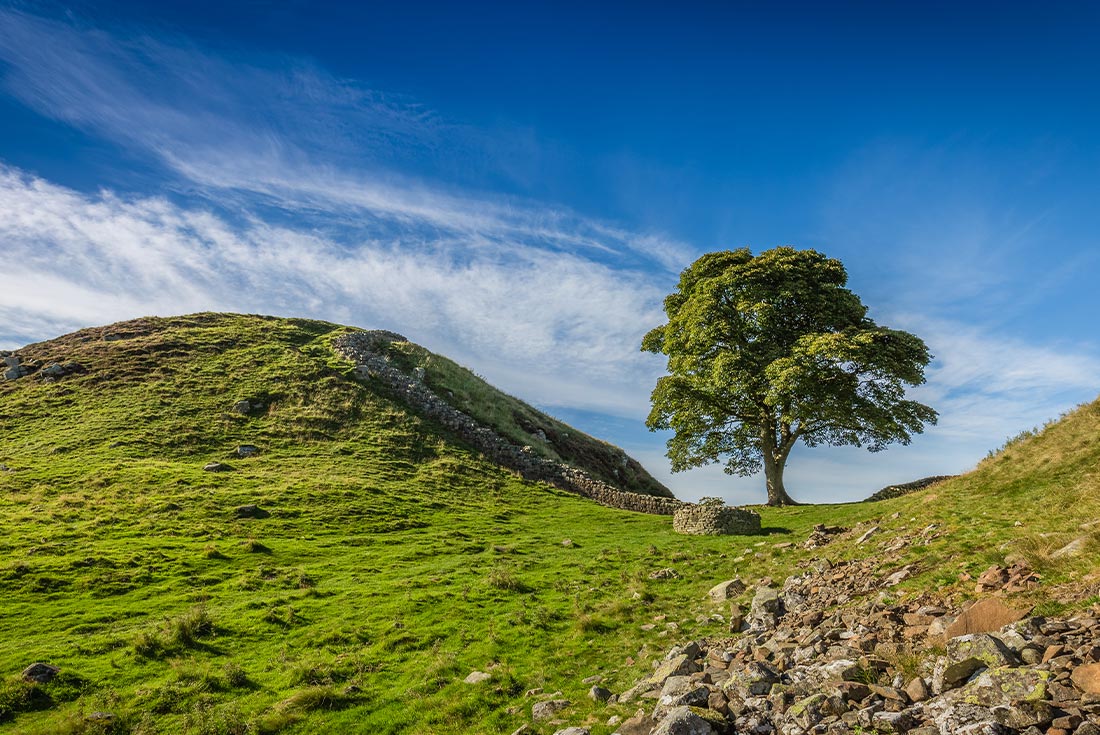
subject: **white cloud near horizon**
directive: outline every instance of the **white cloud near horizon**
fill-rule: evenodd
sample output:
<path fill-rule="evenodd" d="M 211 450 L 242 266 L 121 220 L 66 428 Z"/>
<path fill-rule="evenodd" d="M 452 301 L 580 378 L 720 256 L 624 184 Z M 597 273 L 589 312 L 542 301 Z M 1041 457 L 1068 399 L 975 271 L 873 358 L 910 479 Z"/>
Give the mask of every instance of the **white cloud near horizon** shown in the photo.
<path fill-rule="evenodd" d="M 78 327 L 152 314 L 222 310 L 310 316 L 394 329 L 456 358 L 480 355 L 478 370 L 487 375 L 503 374 L 524 382 L 528 398 L 547 405 L 574 405 L 581 394 L 586 405 L 615 414 L 637 414 L 639 384 L 652 380 L 652 364 L 636 357 L 642 331 L 660 320 L 660 290 L 636 272 L 614 270 L 573 255 L 520 249 L 504 260 L 495 251 L 485 258 L 454 257 L 446 240 L 419 243 L 414 251 L 395 241 L 360 241 L 351 246 L 318 235 L 256 220 L 237 226 L 204 209 L 186 209 L 160 198 L 124 198 L 110 193 L 88 196 L 0 166 L 0 234 L 7 266 L 0 274 L 0 323 L 6 325 L 7 337 L 40 338 Z M 561 375 L 584 375 L 584 381 L 562 380 Z"/>

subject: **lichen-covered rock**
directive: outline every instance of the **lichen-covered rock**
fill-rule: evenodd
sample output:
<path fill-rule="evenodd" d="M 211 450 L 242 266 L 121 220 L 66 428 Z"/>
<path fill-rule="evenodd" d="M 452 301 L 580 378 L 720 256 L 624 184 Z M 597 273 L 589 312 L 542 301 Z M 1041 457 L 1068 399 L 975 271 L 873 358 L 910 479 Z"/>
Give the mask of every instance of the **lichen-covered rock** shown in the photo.
<path fill-rule="evenodd" d="M 535 703 L 532 707 L 532 719 L 539 721 L 553 718 L 556 714 L 569 707 L 572 703 L 568 700 L 562 699 L 555 699 Z"/>
<path fill-rule="evenodd" d="M 748 664 L 739 670 L 730 672 L 730 677 L 723 685 L 723 690 L 733 694 L 743 700 L 751 697 L 766 695 L 771 691 L 772 686 L 780 681 L 780 672 L 768 663 L 755 661 Z"/>
<path fill-rule="evenodd" d="M 708 720 L 688 707 L 678 707 L 667 714 L 652 731 L 650 735 L 716 735 L 716 729 Z"/>
<path fill-rule="evenodd" d="M 762 630 L 772 630 L 776 628 L 778 619 L 784 612 L 784 606 L 778 589 L 766 586 L 761 586 L 757 590 L 751 604 L 749 619 L 750 628 Z"/>

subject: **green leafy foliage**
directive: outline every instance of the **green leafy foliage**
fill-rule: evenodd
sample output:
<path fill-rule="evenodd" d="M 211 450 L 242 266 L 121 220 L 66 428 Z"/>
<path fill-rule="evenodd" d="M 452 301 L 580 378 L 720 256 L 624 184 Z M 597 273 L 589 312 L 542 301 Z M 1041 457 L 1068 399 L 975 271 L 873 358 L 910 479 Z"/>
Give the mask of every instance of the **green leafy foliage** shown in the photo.
<path fill-rule="evenodd" d="M 653 408 L 646 423 L 653 429 L 673 429 L 667 448 L 674 472 L 724 460 L 727 473 L 750 475 L 765 469 L 770 504 L 792 503 L 783 486 L 782 474 L 789 452 L 798 439 L 809 445 L 856 445 L 878 452 L 892 442 L 906 443 L 937 417 L 932 408 L 905 398 L 905 387 L 921 384 L 930 355 L 922 340 L 908 333 L 880 327 L 866 316 L 867 309 L 845 285 L 848 277 L 841 263 L 814 251 L 780 247 L 754 257 L 748 249 L 705 254 L 682 273 L 677 290 L 664 300 L 668 322 L 650 331 L 643 339 L 642 350 L 667 355 L 669 375 L 660 379 L 652 395 Z"/>

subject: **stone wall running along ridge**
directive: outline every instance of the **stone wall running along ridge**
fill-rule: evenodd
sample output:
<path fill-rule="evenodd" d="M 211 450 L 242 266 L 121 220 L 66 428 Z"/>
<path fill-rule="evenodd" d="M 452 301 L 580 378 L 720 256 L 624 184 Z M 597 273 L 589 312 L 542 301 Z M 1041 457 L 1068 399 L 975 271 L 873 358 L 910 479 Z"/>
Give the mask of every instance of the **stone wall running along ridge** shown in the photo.
<path fill-rule="evenodd" d="M 940 482 L 958 477 L 958 475 L 943 475 L 941 476 L 932 476 L 906 483 L 888 486 L 883 488 L 864 500 L 863 502 L 873 502 L 895 498 L 929 487 Z"/>
<path fill-rule="evenodd" d="M 622 491 L 569 465 L 539 456 L 529 447 L 521 447 L 510 443 L 491 429 L 481 425 L 470 416 L 447 403 L 425 384 L 419 371 L 411 376 L 394 367 L 385 356 L 377 352 L 378 347 L 386 343 L 408 341 L 402 335 L 382 330 L 373 330 L 345 334 L 335 339 L 332 344 L 337 353 L 356 364 L 358 377 L 381 382 L 420 414 L 439 423 L 500 465 L 510 468 L 528 480 L 546 482 L 560 489 L 589 498 L 603 505 L 620 509 L 651 514 L 672 515 L 680 509 L 691 505 L 675 499 Z"/>

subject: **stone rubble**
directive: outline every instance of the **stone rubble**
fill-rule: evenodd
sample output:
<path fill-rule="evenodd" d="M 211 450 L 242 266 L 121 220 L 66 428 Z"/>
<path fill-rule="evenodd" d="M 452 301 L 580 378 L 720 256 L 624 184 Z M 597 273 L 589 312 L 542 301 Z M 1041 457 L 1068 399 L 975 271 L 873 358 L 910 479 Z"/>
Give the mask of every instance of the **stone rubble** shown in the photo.
<path fill-rule="evenodd" d="M 896 569 L 884 562 L 813 560 L 804 571 L 778 584 L 765 580 L 755 588 L 748 614 L 731 629 L 731 637 L 693 641 L 672 649 L 655 665 L 653 673 L 608 701 L 642 708 L 631 718 L 616 722 L 618 735 L 796 735 L 858 733 L 898 733 L 912 735 L 1100 735 L 1100 610 L 1067 619 L 1051 619 L 1018 610 L 999 598 L 987 596 L 952 613 L 927 595 L 896 603 L 886 594 L 891 579 L 917 571 L 912 565 Z M 1021 561 L 996 576 L 1002 589 L 1034 576 Z M 715 602 L 737 597 L 739 579 L 717 584 L 709 594 Z"/>

